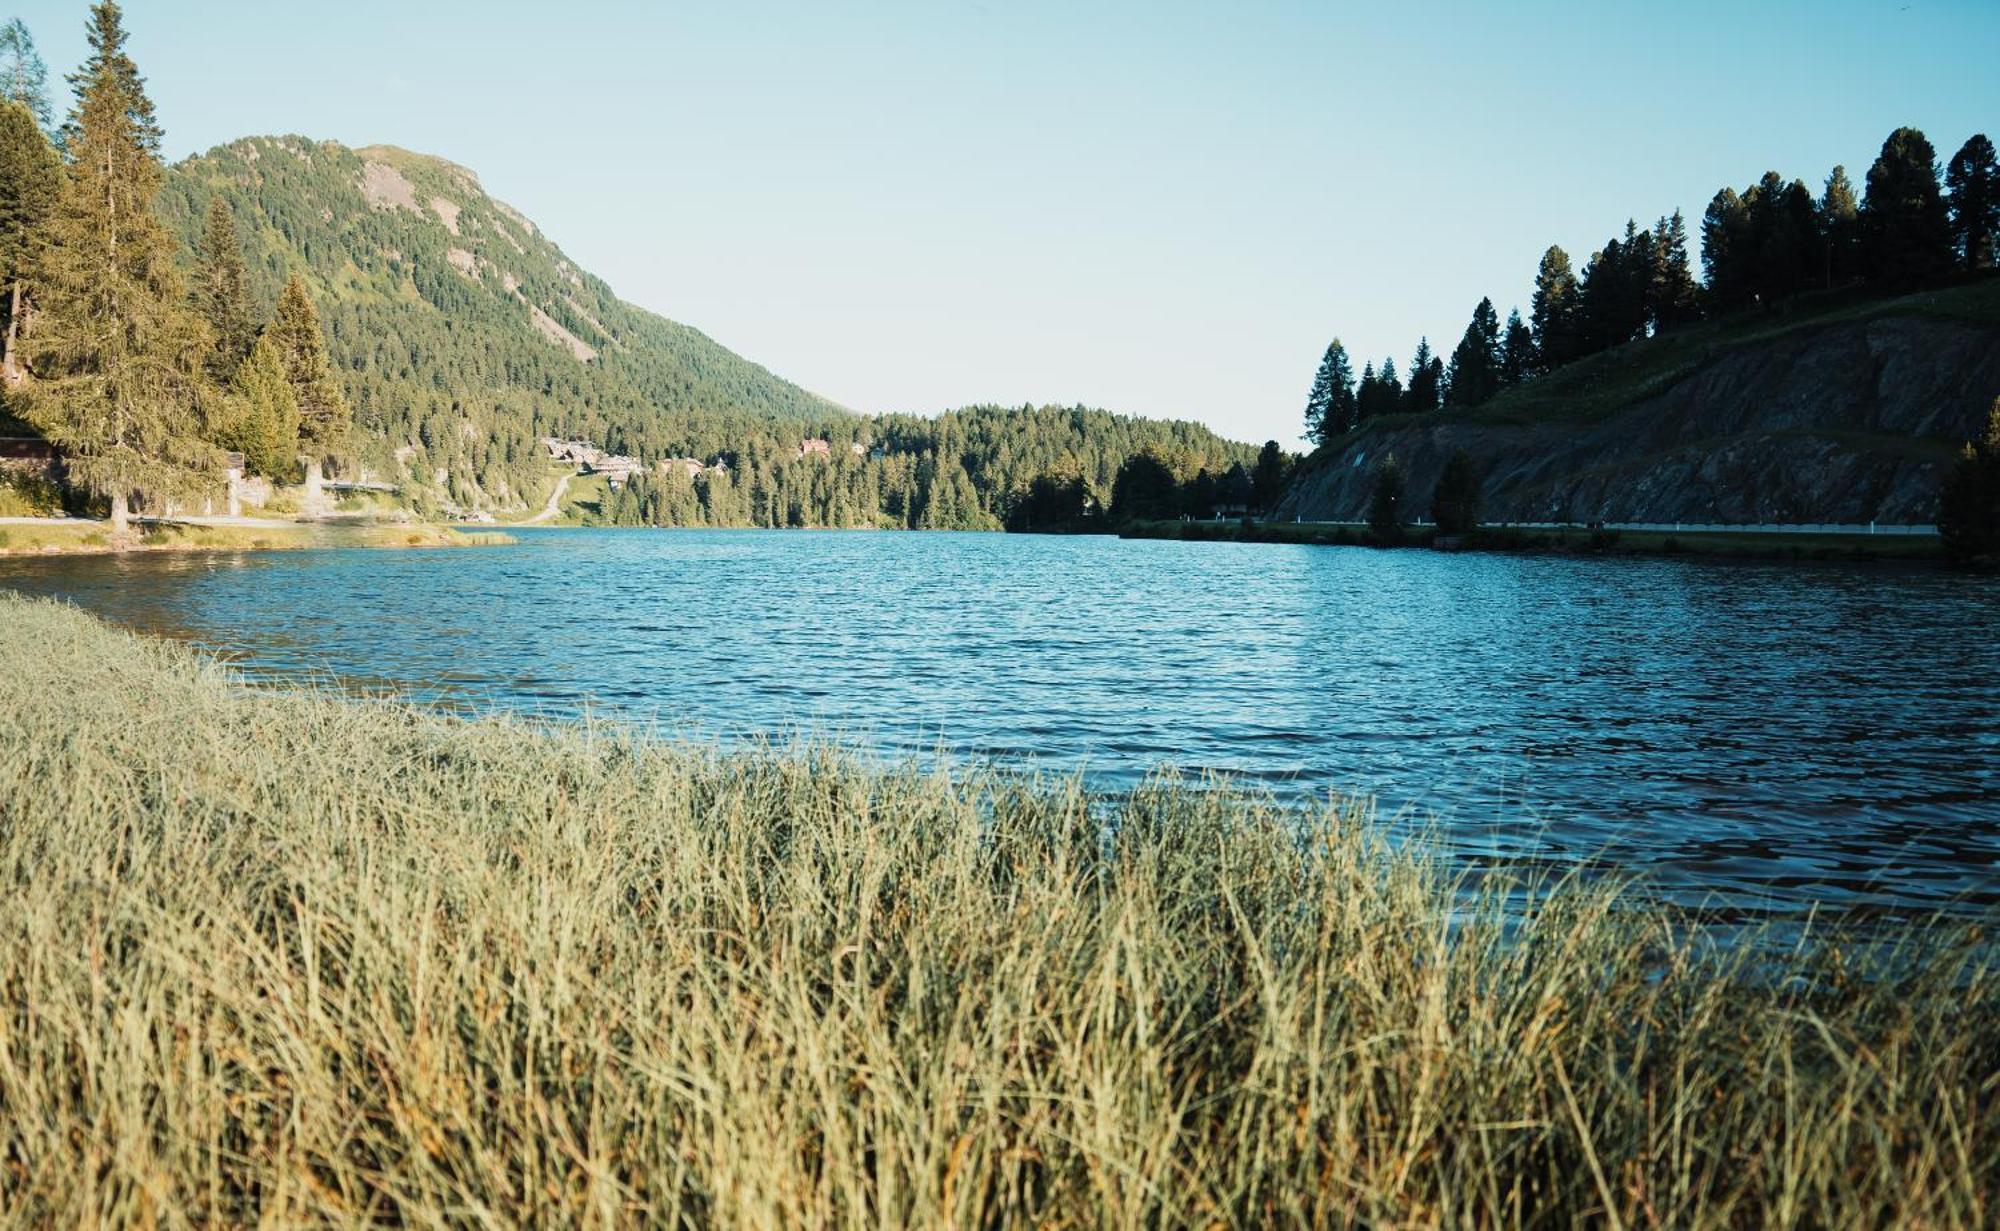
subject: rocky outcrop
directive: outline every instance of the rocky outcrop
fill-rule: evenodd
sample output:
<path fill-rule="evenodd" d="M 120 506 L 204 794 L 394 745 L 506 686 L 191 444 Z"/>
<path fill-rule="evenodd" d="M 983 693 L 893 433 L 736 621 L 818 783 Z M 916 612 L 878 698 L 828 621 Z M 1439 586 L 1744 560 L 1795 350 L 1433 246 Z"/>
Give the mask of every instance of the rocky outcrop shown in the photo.
<path fill-rule="evenodd" d="M 1410 509 L 1424 510 L 1444 461 L 1456 447 L 1468 449 L 1485 474 L 1482 516 L 1487 521 L 1807 523 L 1927 523 L 1935 516 L 1938 479 L 1960 444 L 1975 435 L 2000 388 L 2000 328 L 1935 317 L 1893 315 L 1805 328 L 1721 353 L 1663 391 L 1585 423 L 1550 421 L 1510 424 L 1433 418 L 1390 420 L 1339 440 L 1309 459 L 1276 513 L 1283 520 L 1351 521 L 1364 518 L 1372 472 L 1383 455 L 1393 452 L 1407 467 Z"/>

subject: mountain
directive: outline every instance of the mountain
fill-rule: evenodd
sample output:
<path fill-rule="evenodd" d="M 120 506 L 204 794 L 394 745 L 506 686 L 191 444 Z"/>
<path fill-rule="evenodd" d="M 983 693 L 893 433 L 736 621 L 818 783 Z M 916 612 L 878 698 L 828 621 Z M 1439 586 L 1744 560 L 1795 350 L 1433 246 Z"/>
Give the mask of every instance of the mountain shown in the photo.
<path fill-rule="evenodd" d="M 1904 298 L 1811 297 L 1696 325 L 1595 355 L 1504 393 L 1470 413 L 1384 416 L 1330 442 L 1304 463 L 1277 512 L 1280 519 L 1357 521 L 1365 518 L 1373 469 L 1382 456 L 1394 454 L 1407 468 L 1409 508 L 1424 512 L 1446 457 L 1466 448 L 1485 474 L 1482 518 L 1488 521 L 1810 523 L 1928 523 L 1935 515 L 1939 479 L 1961 445 L 1976 434 L 2000 389 L 2000 279 L 1988 277 Z"/>
<path fill-rule="evenodd" d="M 485 192 L 474 172 L 444 160 L 381 145 L 359 149 L 293 136 L 245 138 L 170 167 L 159 209 L 192 250 L 213 196 L 228 202 L 243 240 L 256 294 L 268 311 L 289 273 L 303 273 L 320 308 L 335 365 L 356 408 L 357 439 L 352 460 L 372 473 L 429 488 L 466 506 L 520 507 L 547 482 L 536 440 L 542 435 L 582 435 L 622 451 L 660 457 L 694 453 L 758 424 L 837 420 L 847 412 L 726 349 L 696 330 L 622 302 L 603 280 L 576 266 L 531 220 Z"/>

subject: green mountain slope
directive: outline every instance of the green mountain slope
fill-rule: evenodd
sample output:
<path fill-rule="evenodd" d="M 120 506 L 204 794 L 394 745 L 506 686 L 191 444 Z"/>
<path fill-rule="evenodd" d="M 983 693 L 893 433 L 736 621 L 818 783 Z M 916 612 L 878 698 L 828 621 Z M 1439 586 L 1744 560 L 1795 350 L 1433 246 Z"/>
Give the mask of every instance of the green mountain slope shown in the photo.
<path fill-rule="evenodd" d="M 440 159 L 381 146 L 362 149 L 290 136 L 245 138 L 171 167 L 161 199 L 161 212 L 192 248 L 212 196 L 228 202 L 246 247 L 255 291 L 268 310 L 290 271 L 304 273 L 322 310 L 332 355 L 356 408 L 356 463 L 376 474 L 434 487 L 438 495 L 469 505 L 518 507 L 544 483 L 535 441 L 544 434 L 576 434 L 666 456 L 737 424 L 829 420 L 845 412 L 727 350 L 698 331 L 621 302 L 604 281 L 575 266 L 529 219 L 485 193 L 473 172 Z"/>

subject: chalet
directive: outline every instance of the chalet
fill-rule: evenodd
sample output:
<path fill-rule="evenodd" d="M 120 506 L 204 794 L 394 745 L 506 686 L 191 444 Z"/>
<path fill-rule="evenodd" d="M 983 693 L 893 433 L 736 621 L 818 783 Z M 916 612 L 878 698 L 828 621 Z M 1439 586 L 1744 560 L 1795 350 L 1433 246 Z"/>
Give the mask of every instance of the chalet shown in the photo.
<path fill-rule="evenodd" d="M 802 441 L 799 450 L 798 457 L 802 460 L 809 457 L 815 457 L 823 459 L 830 459 L 832 455 L 830 442 L 824 439 L 813 438 Z"/>
<path fill-rule="evenodd" d="M 678 470 L 691 480 L 701 475 L 706 468 L 697 458 L 669 458 L 656 463 L 657 469 L 663 474 L 671 474 Z"/>
<path fill-rule="evenodd" d="M 632 478 L 645 470 L 644 464 L 635 458 L 619 455 L 604 455 L 593 450 L 594 457 L 584 463 L 587 473 L 603 475 L 613 488 L 621 487 Z"/>

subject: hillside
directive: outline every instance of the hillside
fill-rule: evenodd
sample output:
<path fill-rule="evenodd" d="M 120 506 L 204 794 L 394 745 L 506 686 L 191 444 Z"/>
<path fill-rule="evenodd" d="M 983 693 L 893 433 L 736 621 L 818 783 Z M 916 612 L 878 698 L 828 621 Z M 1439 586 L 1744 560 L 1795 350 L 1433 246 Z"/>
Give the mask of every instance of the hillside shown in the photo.
<path fill-rule="evenodd" d="M 254 292 L 268 310 L 289 272 L 305 274 L 323 315 L 333 357 L 356 409 L 358 463 L 378 474 L 426 484 L 467 506 L 519 507 L 542 480 L 535 440 L 545 434 L 582 434 L 627 451 L 666 456 L 696 450 L 703 438 L 730 435 L 735 424 L 838 419 L 841 409 L 727 350 L 698 331 L 627 304 L 601 279 L 578 267 L 530 220 L 485 192 L 473 172 L 440 159 L 379 145 L 360 150 L 290 136 L 245 138 L 171 167 L 159 208 L 192 248 L 212 196 L 228 202 L 248 252 Z"/>
<path fill-rule="evenodd" d="M 1810 298 L 1695 326 L 1594 356 L 1502 394 L 1470 414 L 1395 415 L 1369 421 L 1308 458 L 1278 511 L 1279 519 L 1346 521 L 1364 517 L 1373 468 L 1391 452 L 1408 467 L 1410 509 L 1424 511 L 1444 461 L 1458 447 L 1470 452 L 1485 473 L 1483 516 L 1490 521 L 1545 521 L 1925 523 L 1932 519 L 1941 469 L 1976 429 L 2000 389 L 2000 279 L 1990 279 L 1898 299 Z"/>

